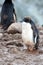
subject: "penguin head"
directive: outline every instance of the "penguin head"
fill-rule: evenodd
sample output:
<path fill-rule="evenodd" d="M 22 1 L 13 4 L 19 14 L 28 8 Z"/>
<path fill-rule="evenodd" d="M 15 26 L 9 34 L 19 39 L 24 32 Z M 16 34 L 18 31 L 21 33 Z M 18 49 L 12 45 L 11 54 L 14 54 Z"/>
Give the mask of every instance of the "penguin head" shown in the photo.
<path fill-rule="evenodd" d="M 29 16 L 25 16 L 23 20 L 24 21 L 28 23 L 30 22 L 31 18 Z"/>
<path fill-rule="evenodd" d="M 13 1 L 11 0 L 5 0 L 5 3 L 11 3 Z"/>

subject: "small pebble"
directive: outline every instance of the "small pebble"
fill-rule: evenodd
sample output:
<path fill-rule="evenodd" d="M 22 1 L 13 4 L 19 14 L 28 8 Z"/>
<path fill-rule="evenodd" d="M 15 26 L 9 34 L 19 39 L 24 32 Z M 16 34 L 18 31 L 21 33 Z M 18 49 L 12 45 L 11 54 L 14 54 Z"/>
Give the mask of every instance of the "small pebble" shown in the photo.
<path fill-rule="evenodd" d="M 0 33 L 0 39 L 4 36 L 2 35 L 4 34 Z"/>

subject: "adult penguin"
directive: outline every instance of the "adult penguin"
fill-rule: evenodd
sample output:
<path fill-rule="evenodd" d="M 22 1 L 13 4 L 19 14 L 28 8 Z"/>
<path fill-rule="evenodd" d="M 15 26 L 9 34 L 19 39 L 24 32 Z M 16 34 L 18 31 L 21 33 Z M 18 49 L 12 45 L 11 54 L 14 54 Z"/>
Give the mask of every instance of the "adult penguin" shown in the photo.
<path fill-rule="evenodd" d="M 12 0 L 5 0 L 5 2 L 3 4 L 1 12 L 1 23 L 4 30 L 6 30 L 10 25 L 11 24 L 14 22 L 16 22 L 16 18 L 17 19 L 15 11 L 14 6 L 12 2 Z"/>
<path fill-rule="evenodd" d="M 25 23 L 24 23 L 22 28 L 23 30 L 22 30 L 22 33 L 23 33 L 22 37 L 25 42 L 26 40 L 24 40 L 24 39 L 27 39 L 27 42 L 29 39 L 28 38 L 30 38 L 30 41 L 32 41 L 33 39 L 34 47 L 35 49 L 38 49 L 38 45 L 39 45 L 39 32 L 34 22 L 31 20 L 31 18 L 28 17 L 26 17 L 21 21 L 22 23 L 25 22 Z M 26 23 L 28 23 L 26 24 Z M 28 24 L 30 24 L 28 25 Z M 25 27 L 23 28 L 23 27 Z M 28 32 L 26 33 L 26 32 Z M 25 25 L 24 24 L 25 24 Z M 28 26 L 28 27 L 27 27 Z M 25 37 L 24 37 L 25 36 Z M 33 37 L 33 38 L 32 38 Z"/>

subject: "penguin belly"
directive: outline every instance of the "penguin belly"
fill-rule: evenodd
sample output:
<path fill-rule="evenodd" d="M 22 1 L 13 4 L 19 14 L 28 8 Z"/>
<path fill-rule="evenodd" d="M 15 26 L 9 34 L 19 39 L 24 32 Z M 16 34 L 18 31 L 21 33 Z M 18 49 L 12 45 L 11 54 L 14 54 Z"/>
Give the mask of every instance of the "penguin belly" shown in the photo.
<path fill-rule="evenodd" d="M 22 39 L 25 44 L 29 45 L 29 42 L 33 43 L 33 30 L 31 29 L 31 25 L 32 24 L 23 22 L 22 25 Z M 30 45 L 31 45 L 31 44 L 30 43 Z"/>

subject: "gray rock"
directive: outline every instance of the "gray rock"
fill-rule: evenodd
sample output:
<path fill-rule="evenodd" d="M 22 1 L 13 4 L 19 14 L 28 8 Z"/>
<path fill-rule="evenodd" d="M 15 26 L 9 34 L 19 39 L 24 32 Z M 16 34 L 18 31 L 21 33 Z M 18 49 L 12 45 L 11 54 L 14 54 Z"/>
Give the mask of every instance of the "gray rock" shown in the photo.
<path fill-rule="evenodd" d="M 0 39 L 4 36 L 2 35 L 4 34 L 0 33 Z"/>
<path fill-rule="evenodd" d="M 10 33 L 21 33 L 22 29 L 21 27 L 22 27 L 21 23 L 17 22 L 19 23 L 13 23 L 8 27 L 7 32 Z"/>

